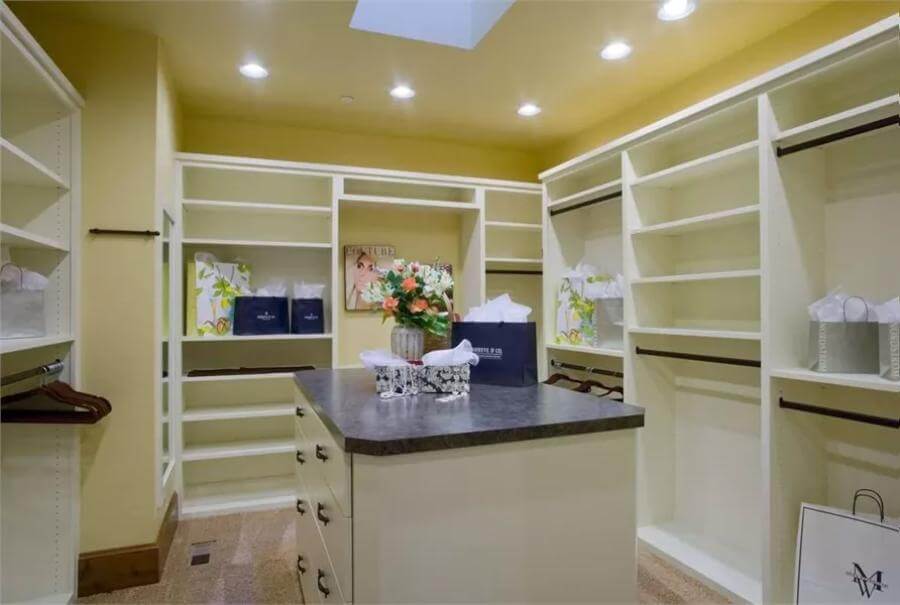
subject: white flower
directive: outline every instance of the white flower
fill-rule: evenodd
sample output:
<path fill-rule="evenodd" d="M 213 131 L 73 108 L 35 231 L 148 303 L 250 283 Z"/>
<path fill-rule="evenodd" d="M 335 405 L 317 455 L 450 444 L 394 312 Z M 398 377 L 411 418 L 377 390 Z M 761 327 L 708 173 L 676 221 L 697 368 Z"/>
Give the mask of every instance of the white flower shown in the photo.
<path fill-rule="evenodd" d="M 427 294 L 433 294 L 439 297 L 443 295 L 446 291 L 452 288 L 453 282 L 451 275 L 448 271 L 434 268 L 430 266 L 424 266 L 422 276 L 424 284 L 423 291 Z"/>
<path fill-rule="evenodd" d="M 394 259 L 393 264 L 393 270 L 398 273 L 403 273 L 406 267 L 406 263 L 404 259 L 397 258 L 399 259 Z"/>
<path fill-rule="evenodd" d="M 377 281 L 368 283 L 361 293 L 361 296 L 364 301 L 371 304 L 378 304 L 382 303 L 385 297 L 384 287 L 381 281 Z"/>

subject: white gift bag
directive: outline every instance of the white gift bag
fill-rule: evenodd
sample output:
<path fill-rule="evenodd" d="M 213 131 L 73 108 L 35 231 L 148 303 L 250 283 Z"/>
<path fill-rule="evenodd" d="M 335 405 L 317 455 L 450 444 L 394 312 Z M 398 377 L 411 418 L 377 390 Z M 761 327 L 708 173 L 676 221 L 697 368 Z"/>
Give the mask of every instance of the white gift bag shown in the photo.
<path fill-rule="evenodd" d="M 882 498 L 873 490 L 858 490 L 854 497 L 853 511 L 849 511 L 803 503 L 801 507 L 796 553 L 795 602 L 801 604 L 850 604 L 854 603 L 895 604 L 900 603 L 900 525 L 884 519 Z M 880 516 L 856 514 L 856 502 L 861 498 L 870 498 L 878 503 Z"/>
<path fill-rule="evenodd" d="M 198 333 L 202 336 L 221 336 L 233 334 L 234 304 L 236 296 L 250 295 L 250 267 L 242 263 L 221 263 L 210 253 L 195 253 L 196 273 L 195 291 L 197 297 L 196 324 Z"/>

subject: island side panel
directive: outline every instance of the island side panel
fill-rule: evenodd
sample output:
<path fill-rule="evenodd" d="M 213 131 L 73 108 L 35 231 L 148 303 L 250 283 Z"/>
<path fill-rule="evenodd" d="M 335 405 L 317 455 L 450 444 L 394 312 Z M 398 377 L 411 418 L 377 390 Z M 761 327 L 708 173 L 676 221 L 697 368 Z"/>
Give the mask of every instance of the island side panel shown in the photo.
<path fill-rule="evenodd" d="M 617 603 L 636 602 L 636 432 L 634 429 L 384 457 L 353 455 L 353 544 L 354 602 L 369 604 L 475 602 L 557 603 L 570 602 Z"/>

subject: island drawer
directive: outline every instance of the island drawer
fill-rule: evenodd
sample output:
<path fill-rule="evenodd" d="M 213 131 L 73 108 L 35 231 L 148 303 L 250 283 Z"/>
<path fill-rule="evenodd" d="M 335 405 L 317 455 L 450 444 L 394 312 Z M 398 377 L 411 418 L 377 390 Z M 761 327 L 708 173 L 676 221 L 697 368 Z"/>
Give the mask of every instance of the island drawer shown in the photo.
<path fill-rule="evenodd" d="M 299 515 L 296 526 L 298 560 L 296 565 L 305 604 L 321 603 L 326 604 L 340 604 L 348 602 L 344 597 L 340 586 L 313 516 L 312 510 L 305 514 Z"/>
<path fill-rule="evenodd" d="M 338 507 L 336 499 L 327 486 L 322 484 L 317 489 L 312 487 L 309 493 L 312 515 L 322 537 L 328 557 L 331 562 L 343 596 L 348 600 L 352 602 L 352 518 L 343 515 Z"/>
<path fill-rule="evenodd" d="M 315 412 L 310 409 L 311 413 L 303 418 L 302 430 L 309 443 L 303 471 L 310 471 L 319 473 L 334 495 L 341 513 L 348 517 L 352 515 L 351 488 L 351 474 L 350 470 L 351 456 L 343 451 L 332 436 L 330 432 Z M 312 483 L 313 479 L 308 479 L 307 483 Z"/>
<path fill-rule="evenodd" d="M 298 430 L 308 435 L 310 431 L 303 429 L 311 423 L 311 418 L 314 413 L 311 405 L 299 389 L 295 387 L 294 391 L 295 413 L 295 431 Z"/>

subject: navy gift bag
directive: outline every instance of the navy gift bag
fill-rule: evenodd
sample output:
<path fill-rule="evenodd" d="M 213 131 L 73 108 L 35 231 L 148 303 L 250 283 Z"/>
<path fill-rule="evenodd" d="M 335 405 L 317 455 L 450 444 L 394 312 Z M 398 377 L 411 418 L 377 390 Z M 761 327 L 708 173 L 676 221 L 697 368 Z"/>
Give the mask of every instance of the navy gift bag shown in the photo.
<path fill-rule="evenodd" d="M 322 299 L 307 299 L 293 298 L 291 304 L 291 333 L 296 334 L 319 334 L 324 333 L 324 311 Z"/>
<path fill-rule="evenodd" d="M 285 334 L 289 332 L 288 300 L 286 297 L 239 296 L 235 298 L 234 335 L 252 335 Z"/>
<path fill-rule="evenodd" d="M 488 384 L 510 386 L 529 386 L 537 383 L 536 323 L 532 322 L 518 323 L 501 323 L 455 322 L 452 328 L 452 346 L 456 347 L 464 338 L 471 342 L 474 352 L 479 355 L 479 364 L 471 368 L 471 383 Z"/>

